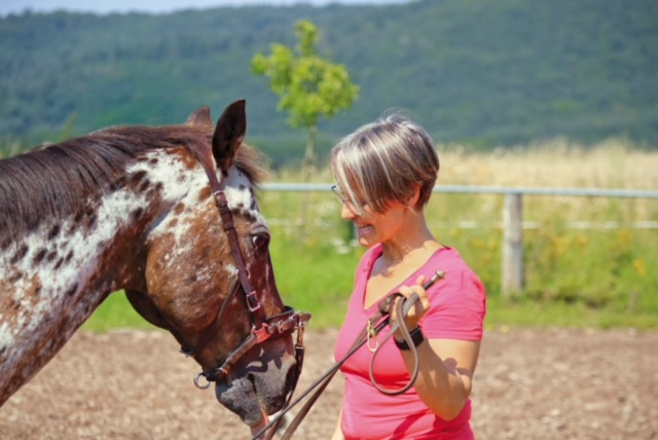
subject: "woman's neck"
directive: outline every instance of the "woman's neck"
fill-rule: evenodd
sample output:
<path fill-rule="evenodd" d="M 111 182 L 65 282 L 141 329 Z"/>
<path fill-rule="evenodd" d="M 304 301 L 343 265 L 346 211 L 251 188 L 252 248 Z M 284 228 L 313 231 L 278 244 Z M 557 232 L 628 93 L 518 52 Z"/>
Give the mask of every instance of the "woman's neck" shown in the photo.
<path fill-rule="evenodd" d="M 441 246 L 431 232 L 428 227 L 423 216 L 420 216 L 417 222 L 410 223 L 404 229 L 391 240 L 382 243 L 382 260 L 383 266 L 392 268 L 406 262 L 415 263 L 418 258 L 425 260 L 427 256 L 442 247 Z"/>

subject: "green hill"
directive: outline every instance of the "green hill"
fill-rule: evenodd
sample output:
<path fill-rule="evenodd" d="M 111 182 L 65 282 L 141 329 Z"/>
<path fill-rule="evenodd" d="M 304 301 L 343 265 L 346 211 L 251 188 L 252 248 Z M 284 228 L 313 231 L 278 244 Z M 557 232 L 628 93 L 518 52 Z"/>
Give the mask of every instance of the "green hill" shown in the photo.
<path fill-rule="evenodd" d="M 60 12 L 45 14 L 27 13 L 0 18 L 0 137 L 21 138 L 36 143 L 61 135 L 68 123 L 76 135 L 113 124 L 134 123 L 160 124 L 181 122 L 198 106 L 211 105 L 215 118 L 227 103 L 240 97 L 248 100 L 249 137 L 269 147 L 297 142 L 300 136 L 285 126 L 283 115 L 276 112 L 277 98 L 270 92 L 266 79 L 250 74 L 250 61 L 255 52 L 267 52 L 272 41 L 294 46 L 293 25 L 300 18 L 312 20 L 321 30 L 320 54 L 346 65 L 355 83 L 360 86 L 360 98 L 351 110 L 320 126 L 326 144 L 391 108 L 404 108 L 426 126 L 439 141 L 461 141 L 483 146 L 507 145 L 563 135 L 581 142 L 594 142 L 609 136 L 625 136 L 654 146 L 658 144 L 658 3 L 654 0 L 496 0 L 428 0 L 399 5 L 367 6 L 313 6 L 221 8 L 185 11 L 166 15 L 130 14 L 97 15 Z"/>

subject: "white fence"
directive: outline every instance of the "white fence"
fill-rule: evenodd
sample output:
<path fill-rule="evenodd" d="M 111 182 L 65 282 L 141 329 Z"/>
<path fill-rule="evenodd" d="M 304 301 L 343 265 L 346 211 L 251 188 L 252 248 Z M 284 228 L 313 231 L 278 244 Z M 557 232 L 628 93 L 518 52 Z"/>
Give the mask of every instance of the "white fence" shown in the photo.
<path fill-rule="evenodd" d="M 658 191 L 648 190 L 553 188 L 476 186 L 448 185 L 434 187 L 434 193 L 491 194 L 505 195 L 502 218 L 503 240 L 502 253 L 502 278 L 501 283 L 502 293 L 507 295 L 515 291 L 519 291 L 524 288 L 525 276 L 523 248 L 523 229 L 532 226 L 523 223 L 523 195 L 623 198 L 645 198 L 658 199 Z M 263 185 L 263 189 L 267 191 L 298 192 L 321 192 L 330 191 L 330 184 L 270 183 Z M 658 222 L 650 221 L 636 225 L 642 228 L 658 228 Z M 615 226 L 611 224 L 598 225 L 597 227 L 610 228 Z M 587 227 L 587 225 L 575 223 L 573 227 Z"/>

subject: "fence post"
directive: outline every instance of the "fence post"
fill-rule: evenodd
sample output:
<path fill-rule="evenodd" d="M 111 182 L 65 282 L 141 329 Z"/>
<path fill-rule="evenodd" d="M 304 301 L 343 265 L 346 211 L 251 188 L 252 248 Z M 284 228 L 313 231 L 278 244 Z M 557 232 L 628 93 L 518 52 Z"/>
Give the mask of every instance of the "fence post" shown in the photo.
<path fill-rule="evenodd" d="M 525 280 L 524 273 L 522 216 L 522 193 L 505 193 L 503 220 L 503 244 L 502 267 L 502 292 L 503 296 L 510 296 L 513 292 L 517 292 L 523 289 Z"/>

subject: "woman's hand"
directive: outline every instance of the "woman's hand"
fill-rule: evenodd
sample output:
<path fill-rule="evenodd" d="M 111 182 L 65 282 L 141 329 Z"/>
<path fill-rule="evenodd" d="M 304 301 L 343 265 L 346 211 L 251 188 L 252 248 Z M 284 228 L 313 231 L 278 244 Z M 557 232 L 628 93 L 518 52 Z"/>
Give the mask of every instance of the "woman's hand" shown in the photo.
<path fill-rule="evenodd" d="M 422 275 L 418 277 L 415 285 L 409 286 L 402 286 L 398 291 L 407 299 L 415 293 L 418 297 L 418 299 L 409 311 L 404 319 L 407 327 L 411 331 L 418 327 L 418 323 L 430 307 L 430 303 L 427 292 L 422 286 L 425 282 L 425 276 Z M 392 320 L 397 321 L 398 317 L 395 310 L 395 302 L 392 307 L 391 314 Z M 396 333 L 397 336 L 402 336 L 399 330 Z M 397 298 L 396 302 L 402 300 L 402 298 Z"/>

